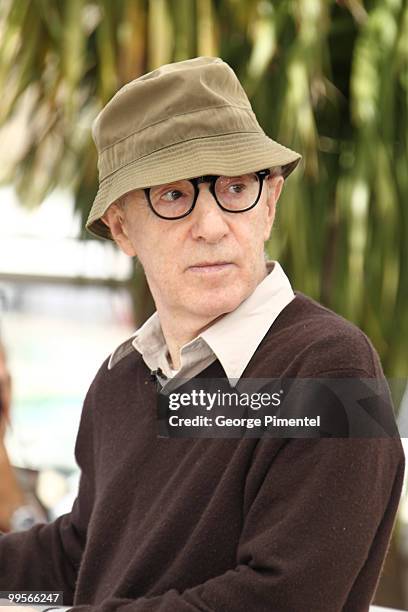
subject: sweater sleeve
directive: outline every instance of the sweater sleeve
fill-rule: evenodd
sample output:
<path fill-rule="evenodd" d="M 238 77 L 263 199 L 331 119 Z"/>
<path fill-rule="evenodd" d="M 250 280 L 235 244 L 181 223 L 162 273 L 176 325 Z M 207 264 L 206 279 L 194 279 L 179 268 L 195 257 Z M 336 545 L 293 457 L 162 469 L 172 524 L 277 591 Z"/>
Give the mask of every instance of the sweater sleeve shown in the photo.
<path fill-rule="evenodd" d="M 73 603 L 76 578 L 86 540 L 87 526 L 92 509 L 94 484 L 92 422 L 92 384 L 84 402 L 75 448 L 75 458 L 81 470 L 81 475 L 78 493 L 70 512 L 59 517 L 54 522 L 47 524 L 36 524 L 29 530 L 0 536 L 0 590 L 52 590 L 63 591 L 64 605 Z"/>
<path fill-rule="evenodd" d="M 285 442 L 277 455 L 271 460 L 271 440 L 261 439 L 247 480 L 243 528 L 236 555 L 236 566 L 222 574 L 182 592 L 173 589 L 156 596 L 133 599 L 111 598 L 94 605 L 79 605 L 72 608 L 74 612 L 207 612 L 213 611 L 238 612 L 249 610 L 260 612 L 291 612 L 302 610 L 317 612 L 360 612 L 367 609 L 376 587 L 394 523 L 403 481 L 404 457 L 399 439 L 327 439 L 290 439 Z"/>

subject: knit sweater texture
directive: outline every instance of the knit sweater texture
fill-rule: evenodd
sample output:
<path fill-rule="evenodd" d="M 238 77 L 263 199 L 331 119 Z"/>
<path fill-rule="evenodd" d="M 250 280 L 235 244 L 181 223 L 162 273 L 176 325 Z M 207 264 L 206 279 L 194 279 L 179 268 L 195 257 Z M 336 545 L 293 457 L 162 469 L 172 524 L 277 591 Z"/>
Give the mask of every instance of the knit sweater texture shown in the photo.
<path fill-rule="evenodd" d="M 286 438 L 190 439 L 157 438 L 156 387 L 141 356 L 134 350 L 109 371 L 104 361 L 85 398 L 75 449 L 76 460 L 81 469 L 79 493 L 71 511 L 50 524 L 33 526 L 28 532 L 0 536 L 0 590 L 63 590 L 65 603 L 78 612 L 356 612 L 367 611 L 376 588 L 394 523 L 403 482 L 404 456 L 400 438 L 352 439 L 341 438 L 305 439 Z M 379 360 L 371 342 L 357 327 L 298 291 L 294 300 L 284 309 L 267 332 L 242 376 L 250 378 L 308 377 L 384 377 Z M 217 378 L 226 377 L 218 359 L 197 376 Z"/>

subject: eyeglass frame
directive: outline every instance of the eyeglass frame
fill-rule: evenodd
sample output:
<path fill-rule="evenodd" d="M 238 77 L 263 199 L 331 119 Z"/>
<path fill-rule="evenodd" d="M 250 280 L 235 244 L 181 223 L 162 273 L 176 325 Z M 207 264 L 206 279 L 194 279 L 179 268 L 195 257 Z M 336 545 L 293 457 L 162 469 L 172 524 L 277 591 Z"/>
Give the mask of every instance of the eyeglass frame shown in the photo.
<path fill-rule="evenodd" d="M 194 191 L 194 196 L 192 204 L 188 211 L 176 217 L 166 217 L 157 212 L 153 206 L 150 197 L 150 191 L 154 186 L 143 189 L 149 206 L 153 213 L 160 218 L 171 221 L 183 218 L 190 214 L 193 210 L 197 202 L 199 194 L 199 189 L 198 184 L 210 182 L 209 191 L 214 198 L 219 207 L 226 212 L 233 213 L 241 213 L 253 209 L 259 201 L 263 188 L 264 179 L 272 173 L 269 169 L 254 172 L 245 173 L 243 174 L 253 174 L 257 175 L 259 182 L 259 191 L 255 202 L 250 206 L 241 210 L 231 210 L 224 207 L 218 200 L 215 190 L 215 184 L 218 178 L 225 175 L 205 175 L 188 179 L 180 179 L 183 180 L 188 180 L 193 185 Z"/>

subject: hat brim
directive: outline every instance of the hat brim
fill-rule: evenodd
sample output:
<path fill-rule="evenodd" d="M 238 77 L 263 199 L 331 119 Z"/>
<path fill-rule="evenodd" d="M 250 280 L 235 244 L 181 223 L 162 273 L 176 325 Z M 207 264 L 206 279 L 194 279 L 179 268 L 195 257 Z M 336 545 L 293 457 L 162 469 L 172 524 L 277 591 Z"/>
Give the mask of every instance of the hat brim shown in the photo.
<path fill-rule="evenodd" d="M 156 151 L 144 157 L 134 160 L 103 179 L 100 184 L 86 224 L 87 231 L 95 236 L 113 240 L 110 230 L 101 218 L 112 203 L 125 194 L 133 190 L 183 179 L 210 174 L 232 176 L 278 166 L 282 166 L 282 175 L 286 178 L 295 168 L 301 159 L 301 155 L 279 144 L 262 133 L 256 132 L 247 132 L 192 139 Z"/>

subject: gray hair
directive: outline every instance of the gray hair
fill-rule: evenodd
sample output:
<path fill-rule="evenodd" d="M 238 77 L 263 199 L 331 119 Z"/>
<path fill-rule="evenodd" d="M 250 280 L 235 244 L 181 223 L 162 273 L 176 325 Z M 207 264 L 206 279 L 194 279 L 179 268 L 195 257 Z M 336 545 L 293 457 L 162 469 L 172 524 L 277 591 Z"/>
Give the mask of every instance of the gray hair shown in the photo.
<path fill-rule="evenodd" d="M 281 176 L 282 174 L 282 166 L 275 166 L 271 168 L 270 169 L 270 176 L 274 177 L 277 176 Z"/>
<path fill-rule="evenodd" d="M 126 204 L 127 204 L 130 199 L 132 192 L 127 192 L 118 198 L 115 202 L 123 211 Z"/>

